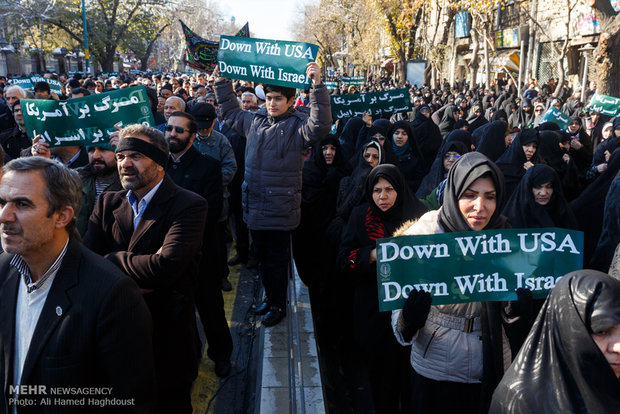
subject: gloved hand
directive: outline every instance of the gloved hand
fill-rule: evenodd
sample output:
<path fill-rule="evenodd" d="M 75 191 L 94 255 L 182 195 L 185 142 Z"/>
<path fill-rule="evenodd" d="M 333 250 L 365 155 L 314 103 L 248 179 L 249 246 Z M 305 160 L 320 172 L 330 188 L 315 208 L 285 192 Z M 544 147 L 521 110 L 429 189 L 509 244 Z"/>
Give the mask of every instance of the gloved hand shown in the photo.
<path fill-rule="evenodd" d="M 409 296 L 404 305 L 400 314 L 399 327 L 405 341 L 409 341 L 418 330 L 423 327 L 429 314 L 432 298 L 430 293 L 422 290 L 413 289 L 409 294 Z"/>
<path fill-rule="evenodd" d="M 513 318 L 520 317 L 528 320 L 532 318 L 533 310 L 533 300 L 531 290 L 526 288 L 520 288 L 516 290 L 517 297 L 517 301 L 512 301 L 508 303 L 506 310 L 506 314 L 509 318 Z"/>

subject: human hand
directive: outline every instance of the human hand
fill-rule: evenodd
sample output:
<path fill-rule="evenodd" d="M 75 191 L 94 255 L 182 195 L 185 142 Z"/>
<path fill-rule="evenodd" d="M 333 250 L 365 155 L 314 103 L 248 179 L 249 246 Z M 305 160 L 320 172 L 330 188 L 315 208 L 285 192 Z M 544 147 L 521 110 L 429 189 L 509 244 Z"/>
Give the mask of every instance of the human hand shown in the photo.
<path fill-rule="evenodd" d="M 604 172 L 607 168 L 607 163 L 602 163 L 596 166 L 597 170 L 600 173 Z"/>
<path fill-rule="evenodd" d="M 570 161 L 570 157 L 569 154 L 564 154 L 562 158 L 565 163 L 568 163 Z"/>
<path fill-rule="evenodd" d="M 401 319 L 401 332 L 406 340 L 409 340 L 419 329 L 423 327 L 427 319 L 432 301 L 431 293 L 421 290 L 411 290 L 400 314 Z"/>
<path fill-rule="evenodd" d="M 311 79 L 312 79 L 312 81 L 313 85 L 317 85 L 321 84 L 321 70 L 319 65 L 315 62 L 311 62 L 307 64 L 306 73 L 307 77 Z"/>
<path fill-rule="evenodd" d="M 374 249 L 370 251 L 370 254 L 369 263 L 375 263 L 377 261 L 376 250 L 377 249 Z"/>
<path fill-rule="evenodd" d="M 572 149 L 578 150 L 582 148 L 583 146 L 583 144 L 577 139 L 571 139 L 570 144 Z"/>
<path fill-rule="evenodd" d="M 527 170 L 532 167 L 533 167 L 534 164 L 532 162 L 528 161 L 523 164 L 524 169 Z"/>
<path fill-rule="evenodd" d="M 34 156 L 40 156 L 46 158 L 50 158 L 51 154 L 49 146 L 49 143 L 45 142 L 41 140 L 41 135 L 37 135 L 33 140 L 33 144 L 31 148 L 31 154 Z"/>
<path fill-rule="evenodd" d="M 607 149 L 604 153 L 605 159 L 605 161 L 607 164 L 610 158 L 611 154 Z"/>
<path fill-rule="evenodd" d="M 120 125 L 114 125 L 114 127 L 116 130 L 117 131 L 111 134 L 110 135 L 110 146 L 114 147 L 118 146 L 118 144 L 120 140 L 119 135 L 119 131 L 122 129 Z"/>

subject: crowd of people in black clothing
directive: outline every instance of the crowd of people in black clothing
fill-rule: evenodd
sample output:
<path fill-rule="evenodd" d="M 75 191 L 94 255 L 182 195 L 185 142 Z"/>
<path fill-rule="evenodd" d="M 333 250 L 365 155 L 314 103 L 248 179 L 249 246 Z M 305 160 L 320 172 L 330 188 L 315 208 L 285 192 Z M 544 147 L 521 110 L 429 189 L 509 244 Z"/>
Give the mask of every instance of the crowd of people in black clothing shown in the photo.
<path fill-rule="evenodd" d="M 612 118 L 587 110 L 593 91 L 588 91 L 585 103 L 579 100 L 580 91 L 564 90 L 564 100 L 552 97 L 553 83 L 539 87 L 534 80 L 520 90 L 512 83 L 479 89 L 410 87 L 413 112 L 374 119 L 370 115 L 338 120 L 330 135 L 313 147 L 303 167 L 302 222 L 293 235 L 293 253 L 300 276 L 309 287 L 316 320 L 319 349 L 327 368 L 326 383 L 330 408 L 337 412 L 487 412 L 493 399 L 492 412 L 614 412 L 619 406 L 617 379 L 607 363 L 587 368 L 577 359 L 591 355 L 559 356 L 560 330 L 582 317 L 580 334 L 598 332 L 580 312 L 594 312 L 582 309 L 562 320 L 556 318 L 573 298 L 559 292 L 544 306 L 526 291 L 518 291 L 519 301 L 507 304 L 491 303 L 433 306 L 427 293 L 411 294 L 403 311 L 379 313 L 375 240 L 395 235 L 478 230 L 462 220 L 461 199 L 469 197 L 474 183 L 485 182 L 493 192 L 494 204 L 484 229 L 561 227 L 585 232 L 584 269 L 596 269 L 613 275 L 620 235 L 618 192 L 613 191 L 620 183 L 620 117 Z M 618 283 L 593 271 L 582 271 L 556 290 L 584 288 L 583 295 L 597 296 L 595 290 Z M 542 116 L 552 105 L 572 118 L 566 130 L 551 122 L 541 122 Z M 579 378 L 600 382 L 601 376 L 614 383 L 596 390 L 579 385 Z M 547 392 L 543 395 L 518 394 L 507 381 L 509 375 L 531 394 L 540 386 Z M 455 334 L 454 326 L 473 318 L 475 332 Z M 594 352 L 585 338 L 573 341 L 574 352 Z M 568 365 L 561 375 L 565 383 L 549 382 L 559 370 L 556 360 Z M 370 92 L 393 85 L 357 87 L 354 92 Z M 515 359 L 531 370 L 529 375 L 509 364 Z M 526 337 L 539 312 L 538 330 Z M 605 306 L 618 309 L 611 296 L 605 297 Z M 605 329 L 618 324 L 618 310 L 612 321 L 606 321 Z"/>
<path fill-rule="evenodd" d="M 561 227 L 585 232 L 584 268 L 616 275 L 620 272 L 620 191 L 620 117 L 611 118 L 588 110 L 588 100 L 595 91 L 588 91 L 585 102 L 579 101 L 580 91 L 563 90 L 560 98 L 553 97 L 553 82 L 539 86 L 534 79 L 520 89 L 510 81 L 473 89 L 462 83 L 442 88 L 410 87 L 412 112 L 374 119 L 370 114 L 336 121 L 330 133 L 311 147 L 303 164 L 300 225 L 292 232 L 293 256 L 302 281 L 309 287 L 321 358 L 326 368 L 325 382 L 330 411 L 381 413 L 418 412 L 617 412 L 620 408 L 617 377 L 620 373 L 620 348 L 607 354 L 602 344 L 620 322 L 617 300 L 620 282 L 593 270 L 578 271 L 564 277 L 545 303 L 533 300 L 527 290 L 518 291 L 518 301 L 503 304 L 492 302 L 434 306 L 429 293 L 412 291 L 402 311 L 379 312 L 376 277 L 376 240 L 385 237 L 492 229 Z M 205 75 L 193 79 L 170 77 L 125 79 L 117 85 L 102 83 L 103 88 L 141 83 L 158 91 L 149 94 L 155 118 L 165 127 L 164 107 L 172 95 L 182 99 L 190 113 L 193 106 L 205 102 L 218 106 L 212 81 Z M 241 109 L 255 112 L 265 99 L 263 90 L 246 82 L 233 85 Z M 233 264 L 249 261 L 249 236 L 236 214 L 238 253 Z M 572 118 L 566 130 L 551 122 L 541 122 L 543 115 L 552 105 Z M 233 146 L 238 177 L 243 177 L 246 137 L 236 136 Z M 242 178 L 228 183 L 232 212 L 239 215 Z M 396 85 L 381 80 L 345 90 L 351 93 L 390 89 Z M 218 110 L 214 128 L 224 134 L 231 128 Z M 312 107 L 312 98 L 298 99 L 299 105 Z M 72 84 L 87 92 L 86 81 Z M 14 151 L 2 143 L 7 155 Z M 5 135 L 12 140 L 19 131 Z"/>

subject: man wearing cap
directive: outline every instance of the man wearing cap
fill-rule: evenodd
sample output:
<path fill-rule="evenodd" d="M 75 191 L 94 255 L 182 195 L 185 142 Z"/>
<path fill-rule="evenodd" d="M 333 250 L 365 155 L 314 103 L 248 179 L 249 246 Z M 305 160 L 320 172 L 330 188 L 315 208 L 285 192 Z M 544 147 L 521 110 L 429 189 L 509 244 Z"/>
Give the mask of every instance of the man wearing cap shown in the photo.
<path fill-rule="evenodd" d="M 81 236 L 85 234 L 90 216 L 94 208 L 96 201 L 102 192 L 107 191 L 118 191 L 123 190 L 120 181 L 117 169 L 115 154 L 112 148 L 109 144 L 102 144 L 98 146 L 87 146 L 89 165 L 75 169 L 79 173 L 82 183 L 82 201 L 77 221 L 77 229 Z"/>
<path fill-rule="evenodd" d="M 141 289 L 153 319 L 153 344 L 158 393 L 157 413 L 191 413 L 191 385 L 197 374 L 200 346 L 197 334 L 192 280 L 197 268 L 208 204 L 201 196 L 177 186 L 164 172 L 169 156 L 168 145 L 162 133 L 154 128 L 142 125 L 130 125 L 119 132 L 119 143 L 116 149 L 117 167 L 124 191 L 102 193 L 97 201 L 84 238 L 84 244 L 105 257 L 136 281 Z"/>
<path fill-rule="evenodd" d="M 198 128 L 194 145 L 200 153 L 211 156 L 221 163 L 223 191 L 224 202 L 222 211 L 217 223 L 216 235 L 217 261 L 216 265 L 222 281 L 222 289 L 226 291 L 232 290 L 232 287 L 227 278 L 229 273 L 227 261 L 227 257 L 225 233 L 225 225 L 228 215 L 228 195 L 227 187 L 233 179 L 237 170 L 237 166 L 234 152 L 232 147 L 226 136 L 214 130 L 215 121 L 217 117 L 215 109 L 211 104 L 205 103 L 198 103 L 194 106 L 192 114 L 196 120 Z"/>

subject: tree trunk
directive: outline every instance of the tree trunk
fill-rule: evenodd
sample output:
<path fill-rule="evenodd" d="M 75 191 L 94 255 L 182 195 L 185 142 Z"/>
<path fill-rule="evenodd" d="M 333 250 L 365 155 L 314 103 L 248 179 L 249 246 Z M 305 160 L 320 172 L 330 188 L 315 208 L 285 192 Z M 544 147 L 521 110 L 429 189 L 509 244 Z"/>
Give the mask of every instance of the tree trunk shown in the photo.
<path fill-rule="evenodd" d="M 589 0 L 588 5 L 593 8 L 601 25 L 601 32 L 598 46 L 594 52 L 593 57 L 597 64 L 597 93 L 615 97 L 620 97 L 620 14 L 614 10 L 609 0 Z"/>
<path fill-rule="evenodd" d="M 487 40 L 488 38 L 488 27 L 486 23 L 484 24 L 483 35 L 484 39 L 482 40 L 483 44 L 485 69 L 485 87 L 489 88 L 490 86 L 491 75 L 490 74 L 489 47 Z"/>
<path fill-rule="evenodd" d="M 402 85 L 404 85 L 406 79 L 406 75 L 407 59 L 405 52 L 402 48 L 398 51 L 399 63 L 398 61 L 399 83 Z M 396 67 L 395 70 L 396 72 Z"/>
<path fill-rule="evenodd" d="M 477 85 L 478 58 L 479 43 L 478 36 L 475 30 L 471 29 L 471 40 L 473 45 L 472 56 L 471 60 L 469 64 L 470 70 L 470 90 L 476 89 Z"/>
<path fill-rule="evenodd" d="M 552 95 L 552 97 L 557 98 L 561 98 L 561 95 L 563 95 L 565 76 L 564 64 L 565 56 L 564 52 L 560 57 L 557 63 L 558 67 L 558 81 L 555 90 Z"/>

